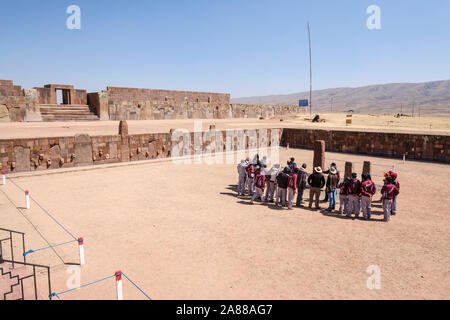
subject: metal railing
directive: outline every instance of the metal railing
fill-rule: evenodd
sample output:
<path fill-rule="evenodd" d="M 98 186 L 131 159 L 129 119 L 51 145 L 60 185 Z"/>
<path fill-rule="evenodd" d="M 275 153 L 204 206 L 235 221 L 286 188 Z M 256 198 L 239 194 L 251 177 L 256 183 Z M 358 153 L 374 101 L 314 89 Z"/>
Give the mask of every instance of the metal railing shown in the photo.
<path fill-rule="evenodd" d="M 19 300 L 24 300 L 24 288 L 23 281 L 33 277 L 34 295 L 35 300 L 38 300 L 37 275 L 37 269 L 44 269 L 47 275 L 49 296 L 51 293 L 51 286 L 50 267 L 31 263 L 27 263 L 26 259 L 25 250 L 25 233 L 2 228 L 0 228 L 0 232 L 6 232 L 9 236 L 0 239 L 0 265 L 4 264 L 6 263 L 11 264 L 12 270 L 18 265 L 32 268 L 32 273 L 21 277 L 17 275 L 12 277 L 11 271 L 7 269 L 4 273 L 4 268 L 0 266 L 0 275 L 3 276 L 8 275 L 11 279 L 16 278 L 18 283 L 12 285 L 10 291 L 3 294 L 3 300 L 6 300 L 6 296 L 13 293 L 14 287 L 21 285 L 21 299 Z M 13 235 L 19 235 L 21 239 L 22 248 L 19 256 L 23 257 L 23 262 L 15 260 L 14 249 L 14 240 Z M 7 247 L 10 251 L 10 259 L 4 258 L 6 249 Z M 4 249 L 4 243 L 9 242 L 9 247 L 7 244 Z"/>
<path fill-rule="evenodd" d="M 48 296 L 50 296 L 52 292 L 51 288 L 50 267 L 41 265 L 33 264 L 22 262 L 7 260 L 0 255 L 0 265 L 5 264 L 3 263 L 17 264 L 28 267 L 32 267 L 33 273 L 22 277 L 18 276 L 12 276 L 11 271 L 3 272 L 3 267 L 0 266 L 0 273 L 2 276 L 9 275 L 11 279 L 13 278 L 17 278 L 17 283 L 11 286 L 11 290 L 3 294 L 3 300 L 6 300 L 6 296 L 13 293 L 14 287 L 21 285 L 21 297 L 19 300 L 25 300 L 23 280 L 33 278 L 34 296 L 35 300 L 38 300 L 37 276 L 36 269 L 38 268 L 45 269 L 47 274 L 48 286 L 48 292 L 49 292 Z"/>
<path fill-rule="evenodd" d="M 3 251 L 3 242 L 7 242 L 7 241 L 11 242 L 9 247 L 11 252 L 11 256 L 12 266 L 14 269 L 14 264 L 17 263 L 14 259 L 13 233 L 14 234 L 20 235 L 22 239 L 22 253 L 19 255 L 23 257 L 23 262 L 26 263 L 26 257 L 22 254 L 25 253 L 25 238 L 24 233 L 7 229 L 1 228 L 0 227 L 0 231 L 3 231 L 9 233 L 9 237 L 1 239 L 0 240 L 0 256 L 4 256 Z"/>

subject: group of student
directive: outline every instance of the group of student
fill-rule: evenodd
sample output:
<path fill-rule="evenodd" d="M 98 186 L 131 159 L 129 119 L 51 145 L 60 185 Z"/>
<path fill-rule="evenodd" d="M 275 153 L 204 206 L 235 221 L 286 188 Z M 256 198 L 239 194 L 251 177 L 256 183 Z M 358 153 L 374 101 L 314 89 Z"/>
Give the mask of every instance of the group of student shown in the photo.
<path fill-rule="evenodd" d="M 309 198 L 309 209 L 314 203 L 316 209 L 320 209 L 319 200 L 322 188 L 326 187 L 326 196 L 324 200 L 330 202 L 327 211 L 331 212 L 336 209 L 337 190 L 339 190 L 339 214 L 344 214 L 348 217 L 354 216 L 358 218 L 362 210 L 363 218 L 367 220 L 371 218 L 371 210 L 372 200 L 377 191 L 376 185 L 369 174 L 362 174 L 360 181 L 355 173 L 341 181 L 340 172 L 334 162 L 326 172 L 320 167 L 315 167 L 312 174 L 307 173 L 307 164 L 297 167 L 294 157 L 290 159 L 285 167 L 281 169 L 279 164 L 276 164 L 268 171 L 265 157 L 261 161 L 257 154 L 252 161 L 248 158 L 240 162 L 237 167 L 239 176 L 237 191 L 239 196 L 251 195 L 250 203 L 253 204 L 256 199 L 260 198 L 263 205 L 275 202 L 276 206 L 287 206 L 289 210 L 293 210 L 293 202 L 298 207 L 303 207 L 303 195 L 308 184 L 310 189 Z M 384 185 L 381 190 L 381 199 L 384 215 L 384 221 L 388 222 L 391 215 L 396 215 L 397 205 L 397 197 L 399 193 L 400 185 L 397 179 L 398 175 L 394 171 L 384 172 Z"/>

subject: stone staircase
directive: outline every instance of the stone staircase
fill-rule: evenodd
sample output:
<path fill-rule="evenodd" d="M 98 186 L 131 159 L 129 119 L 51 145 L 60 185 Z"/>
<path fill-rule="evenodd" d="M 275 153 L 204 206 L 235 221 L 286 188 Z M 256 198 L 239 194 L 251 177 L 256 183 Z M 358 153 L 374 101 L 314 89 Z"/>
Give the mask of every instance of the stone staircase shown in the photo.
<path fill-rule="evenodd" d="M 99 120 L 99 118 L 96 114 L 94 109 L 87 105 L 65 105 L 49 104 L 44 105 L 40 105 L 40 111 L 43 121 L 92 121 Z"/>
<path fill-rule="evenodd" d="M 13 268 L 10 264 L 6 263 L 2 263 L 0 266 L 0 300 L 34 300 L 35 298 L 34 280 L 33 277 L 28 270 L 26 266 L 24 266 Z"/>

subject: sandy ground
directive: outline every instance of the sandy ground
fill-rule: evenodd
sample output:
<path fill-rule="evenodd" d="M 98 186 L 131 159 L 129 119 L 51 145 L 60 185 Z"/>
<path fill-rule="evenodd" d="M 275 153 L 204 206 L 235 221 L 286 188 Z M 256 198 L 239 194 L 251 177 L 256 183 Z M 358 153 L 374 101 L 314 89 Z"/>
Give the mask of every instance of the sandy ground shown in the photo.
<path fill-rule="evenodd" d="M 334 160 L 342 170 L 346 161 L 354 161 L 355 172 L 361 172 L 363 160 L 371 160 L 374 179 L 380 185 L 382 173 L 394 165 L 399 174 L 401 189 L 398 214 L 388 223 L 380 222 L 382 217 L 378 202 L 374 208 L 374 221 L 353 220 L 334 215 L 328 216 L 323 212 L 297 208 L 292 211 L 259 205 L 250 206 L 247 199 L 237 199 L 234 189 L 237 180 L 236 165 L 176 165 L 169 160 L 149 161 L 130 164 L 22 174 L 12 179 L 26 189 L 72 233 L 85 238 L 87 264 L 82 267 L 82 284 L 113 275 L 116 270 L 122 270 L 154 299 L 450 299 L 450 223 L 448 217 L 449 198 L 446 191 L 450 177 L 449 165 L 414 162 L 403 164 L 397 160 L 331 153 L 327 153 L 327 164 Z M 0 186 L 0 226 L 26 232 L 28 250 L 72 239 L 33 203 L 31 210 L 23 210 L 25 195 L 9 182 L 6 186 Z M 30 262 L 52 265 L 53 292 L 67 290 L 68 268 L 63 262 L 78 262 L 77 243 L 29 255 Z M 100 283 L 62 295 L 61 299 L 115 299 L 115 280 L 109 279 Z M 381 290 L 368 290 L 366 283 L 369 276 L 365 271 L 370 264 L 381 267 Z M 282 160 L 294 155 L 299 163 L 306 162 L 311 167 L 312 151 L 281 149 Z M 124 280 L 125 299 L 140 299 L 144 298 L 128 281 Z"/>
<path fill-rule="evenodd" d="M 217 129 L 258 128 L 306 128 L 369 131 L 376 131 L 406 133 L 450 134 L 450 117 L 408 117 L 396 118 L 392 116 L 372 115 L 353 115 L 353 125 L 345 126 L 346 115 L 342 113 L 319 113 L 320 117 L 327 121 L 319 123 L 311 123 L 309 114 L 300 114 L 296 117 L 280 119 L 268 119 L 264 120 L 252 119 L 228 119 L 200 120 L 205 131 L 211 124 L 215 124 Z M 0 139 L 72 136 L 78 133 L 86 133 L 92 135 L 111 135 L 118 134 L 118 121 L 95 121 L 91 122 L 51 122 L 17 123 L 0 123 Z M 184 128 L 193 132 L 195 120 L 140 120 L 138 121 L 128 121 L 130 134 L 156 133 L 169 132 L 171 128 Z"/>

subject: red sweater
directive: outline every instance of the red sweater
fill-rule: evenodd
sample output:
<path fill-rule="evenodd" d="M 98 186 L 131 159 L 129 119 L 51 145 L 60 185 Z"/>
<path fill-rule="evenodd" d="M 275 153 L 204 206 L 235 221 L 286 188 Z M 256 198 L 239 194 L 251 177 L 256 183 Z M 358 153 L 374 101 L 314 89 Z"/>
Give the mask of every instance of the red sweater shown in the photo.
<path fill-rule="evenodd" d="M 363 181 L 361 185 L 361 195 L 363 196 L 372 197 L 376 192 L 377 191 L 376 186 L 373 181 L 369 180 L 365 180 L 367 181 Z"/>
<path fill-rule="evenodd" d="M 361 194 L 361 182 L 357 179 L 353 179 L 349 182 L 348 187 L 348 194 L 351 195 L 355 195 L 360 196 Z"/>
<path fill-rule="evenodd" d="M 381 191 L 383 199 L 393 199 L 399 193 L 397 188 L 395 185 L 391 184 L 386 184 L 388 185 L 384 185 Z"/>
<path fill-rule="evenodd" d="M 297 182 L 297 174 L 294 174 L 290 176 L 288 180 L 288 187 L 293 189 L 295 194 L 296 190 Z"/>
<path fill-rule="evenodd" d="M 340 194 L 343 195 L 348 195 L 348 193 L 347 184 L 346 184 L 343 182 L 342 181 L 339 185 L 340 190 Z"/>
<path fill-rule="evenodd" d="M 254 178 L 255 174 L 254 166 L 253 165 L 249 165 L 247 168 L 247 176 L 250 178 Z"/>

